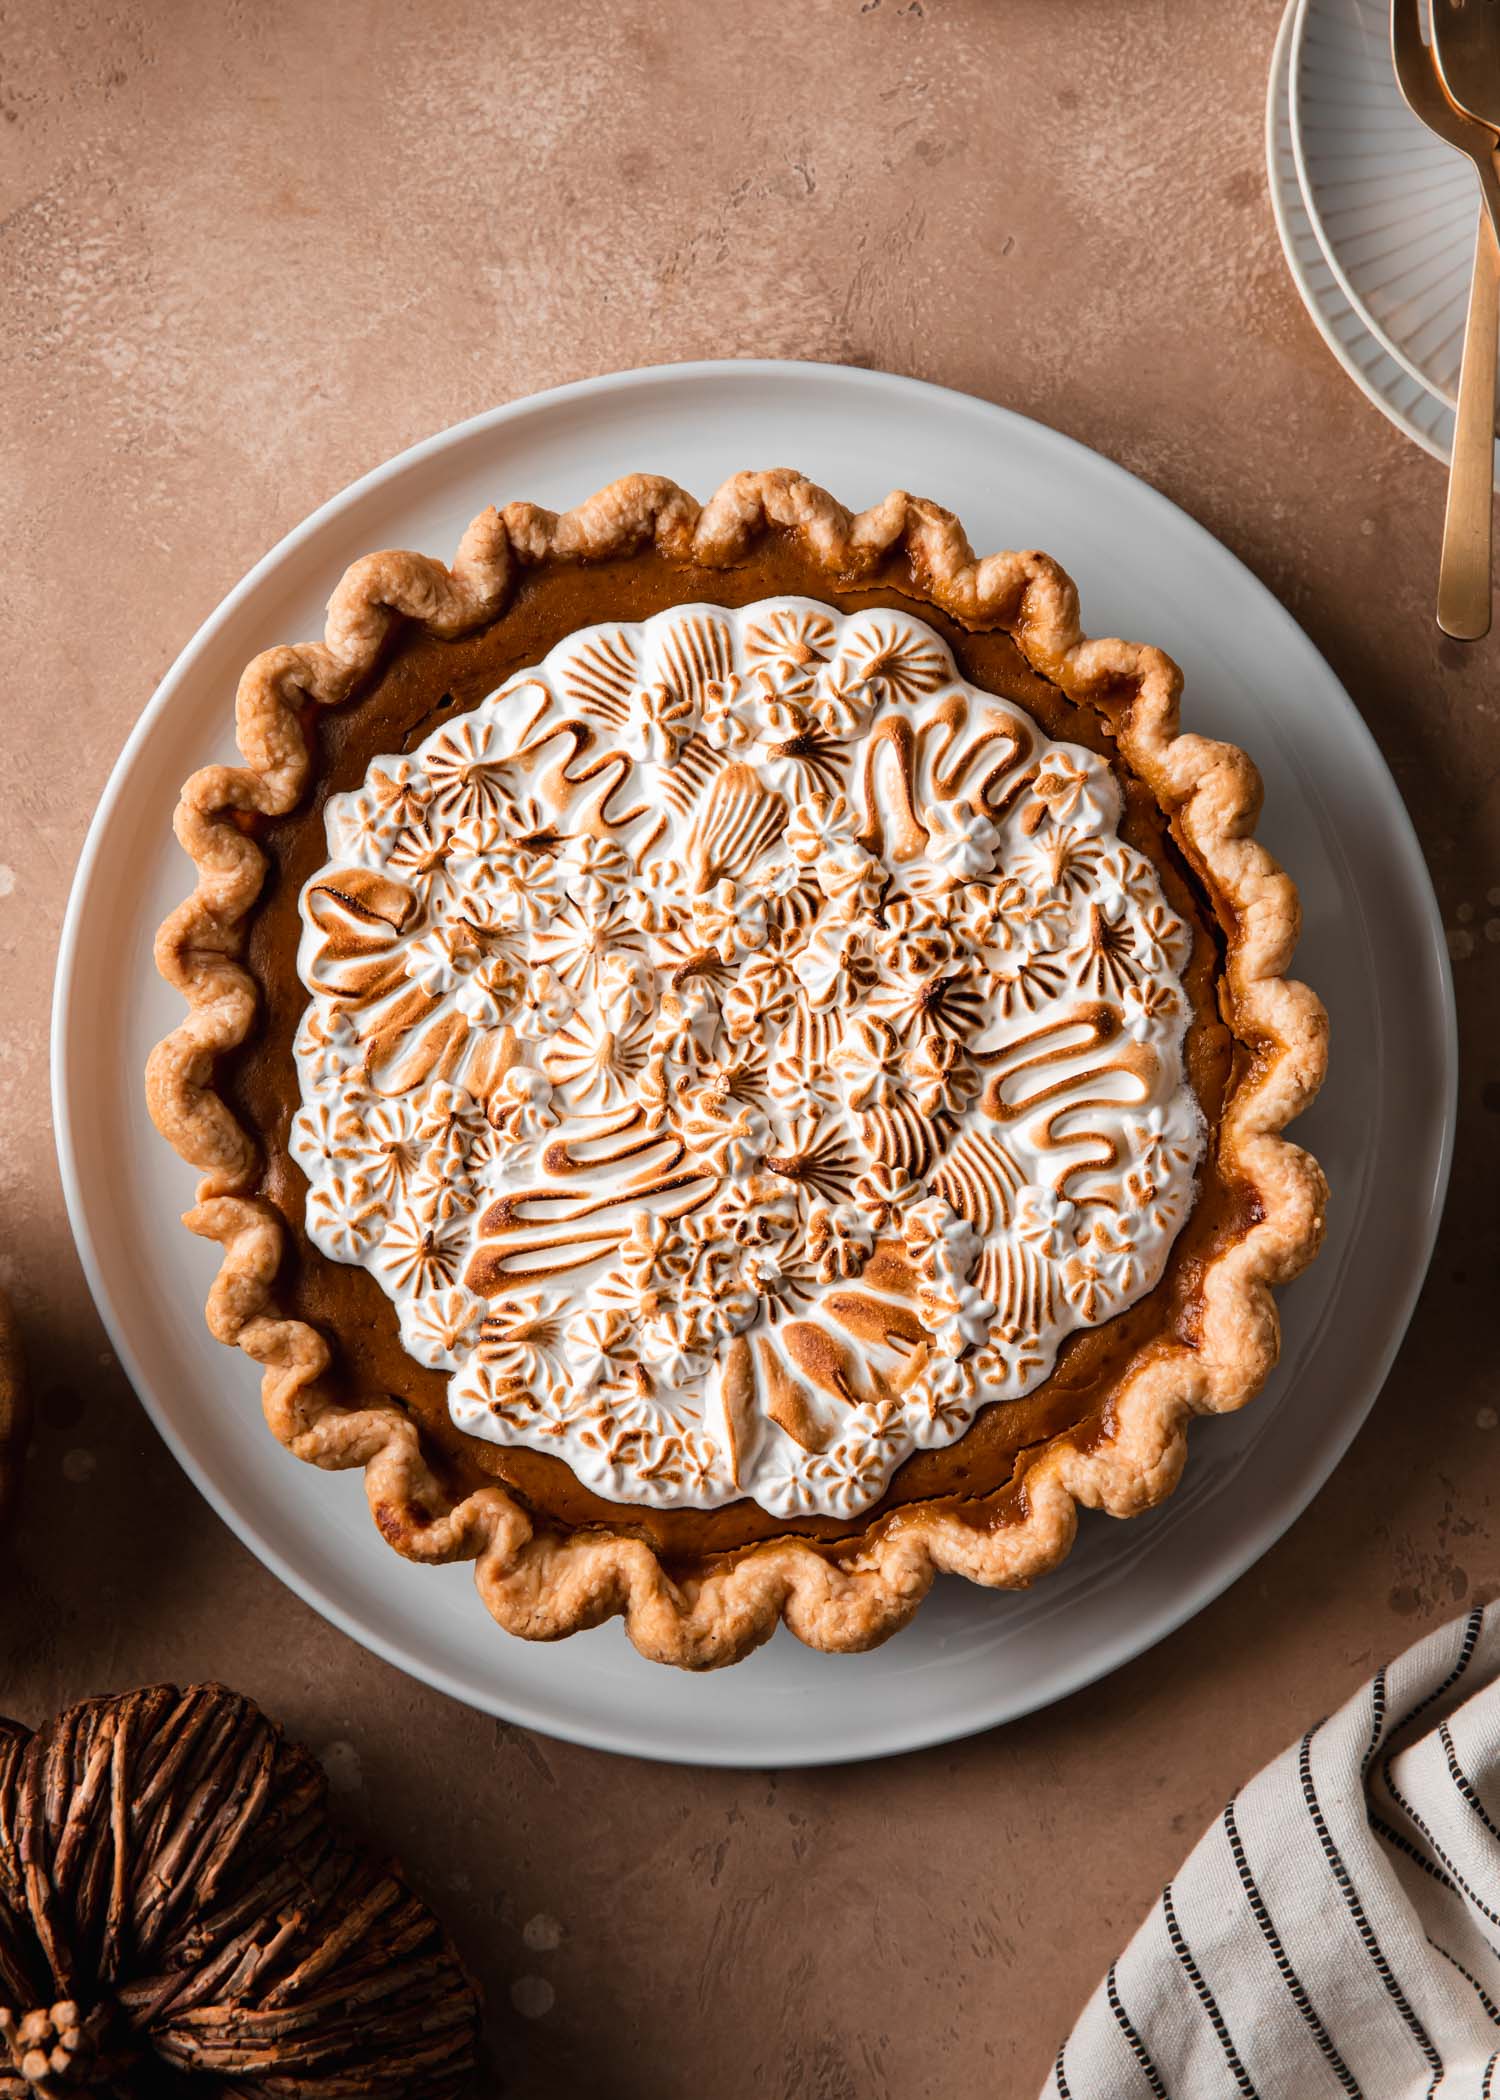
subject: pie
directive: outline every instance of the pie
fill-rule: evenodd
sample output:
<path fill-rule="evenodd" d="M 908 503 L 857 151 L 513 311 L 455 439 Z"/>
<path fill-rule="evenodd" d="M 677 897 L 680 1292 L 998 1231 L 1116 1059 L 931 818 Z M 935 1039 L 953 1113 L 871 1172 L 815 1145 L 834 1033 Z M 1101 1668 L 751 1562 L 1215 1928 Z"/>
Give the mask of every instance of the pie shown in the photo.
<path fill-rule="evenodd" d="M 1040 553 L 975 555 L 952 514 L 900 492 L 857 516 L 795 472 L 736 475 L 703 508 L 670 480 L 631 475 L 562 516 L 519 502 L 473 522 L 450 569 L 417 553 L 376 553 L 350 567 L 331 600 L 324 643 L 269 650 L 244 671 L 235 710 L 242 766 L 209 766 L 186 782 L 175 822 L 198 886 L 159 931 L 156 960 L 189 1012 L 152 1055 L 146 1085 L 156 1125 L 202 1176 L 187 1225 L 223 1249 L 208 1323 L 262 1366 L 268 1424 L 300 1459 L 363 1472 L 376 1524 L 413 1561 L 473 1560 L 485 1605 L 511 1633 L 549 1640 L 619 1613 L 643 1654 L 692 1668 L 737 1661 L 777 1626 L 827 1651 L 869 1648 L 912 1617 L 938 1572 L 1022 1588 L 1067 1554 L 1080 1503 L 1126 1517 L 1159 1503 L 1180 1476 L 1188 1421 L 1250 1400 L 1278 1354 L 1273 1293 L 1315 1254 L 1327 1195 L 1319 1167 L 1281 1134 L 1322 1081 L 1327 1020 L 1315 995 L 1284 975 L 1299 928 L 1296 889 L 1252 835 L 1261 785 L 1243 752 L 1178 730 L 1179 672 L 1156 648 L 1081 636 L 1074 585 Z"/>

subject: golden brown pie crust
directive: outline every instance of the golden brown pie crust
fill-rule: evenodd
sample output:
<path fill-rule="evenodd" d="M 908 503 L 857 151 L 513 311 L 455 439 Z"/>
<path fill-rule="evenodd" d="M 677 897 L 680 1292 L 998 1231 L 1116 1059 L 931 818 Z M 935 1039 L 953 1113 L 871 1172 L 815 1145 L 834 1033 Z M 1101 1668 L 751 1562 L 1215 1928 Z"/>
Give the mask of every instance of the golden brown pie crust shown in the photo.
<path fill-rule="evenodd" d="M 1326 1018 L 1312 993 L 1282 976 L 1299 924 L 1294 886 L 1251 837 L 1260 782 L 1242 752 L 1177 732 L 1178 671 L 1158 650 L 1080 638 L 1073 585 L 1046 556 L 1005 554 L 977 562 L 951 515 L 900 492 L 858 517 L 793 473 L 738 475 L 702 510 L 674 484 L 636 475 L 561 518 L 522 504 L 476 519 L 450 572 L 416 554 L 376 554 L 348 571 L 331 604 L 325 644 L 268 651 L 242 677 L 236 711 L 245 768 L 208 767 L 185 785 L 176 830 L 200 869 L 197 893 L 160 929 L 157 965 L 187 996 L 191 1016 L 152 1055 L 147 1092 L 154 1120 L 204 1176 L 189 1224 L 226 1250 L 208 1311 L 212 1330 L 262 1362 L 270 1426 L 299 1456 L 330 1467 L 363 1465 L 375 1519 L 398 1550 L 420 1561 L 475 1557 L 481 1595 L 504 1626 L 551 1638 L 619 1611 L 643 1653 L 697 1668 L 736 1660 L 784 1618 L 800 1637 L 822 1648 L 865 1648 L 905 1622 L 940 1569 L 1000 1587 L 1027 1583 L 1067 1553 L 1079 1501 L 1129 1515 L 1169 1493 L 1183 1465 L 1186 1417 L 1242 1405 L 1274 1362 L 1279 1330 L 1268 1286 L 1293 1276 L 1317 1248 L 1326 1190 L 1317 1165 L 1277 1134 L 1314 1094 L 1325 1066 Z M 965 677 L 1024 706 L 1048 732 L 1109 756 L 1126 797 L 1125 837 L 1154 862 L 1173 908 L 1193 929 L 1187 1069 L 1212 1133 L 1193 1210 L 1157 1287 L 1128 1311 L 1065 1342 L 1052 1376 L 1022 1400 L 992 1405 L 954 1446 L 911 1456 L 874 1509 L 857 1520 L 775 1518 L 748 1500 L 714 1511 L 627 1509 L 599 1499 L 555 1458 L 471 1439 L 450 1423 L 444 1374 L 417 1365 L 401 1347 L 392 1305 L 368 1272 L 327 1260 L 301 1230 L 305 1181 L 285 1148 L 298 1090 L 290 1044 L 306 995 L 295 971 L 300 884 L 324 860 L 323 798 L 358 784 L 373 755 L 410 746 L 581 626 L 709 599 L 729 605 L 790 592 L 839 606 L 913 605 L 949 642 Z"/>

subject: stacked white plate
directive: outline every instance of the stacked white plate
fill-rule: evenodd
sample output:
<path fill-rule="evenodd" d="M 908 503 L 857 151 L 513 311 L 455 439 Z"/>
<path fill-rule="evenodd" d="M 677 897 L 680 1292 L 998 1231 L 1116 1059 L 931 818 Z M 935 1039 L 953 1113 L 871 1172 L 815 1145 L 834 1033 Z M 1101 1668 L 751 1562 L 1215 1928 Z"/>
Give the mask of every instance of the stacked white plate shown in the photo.
<path fill-rule="evenodd" d="M 1388 418 L 1432 455 L 1448 460 L 1479 201 L 1470 165 L 1411 116 L 1397 90 L 1389 50 L 1389 0 L 1290 0 L 1277 41 L 1267 98 L 1267 156 L 1273 207 L 1291 271 L 1311 315 L 1344 369 Z"/>

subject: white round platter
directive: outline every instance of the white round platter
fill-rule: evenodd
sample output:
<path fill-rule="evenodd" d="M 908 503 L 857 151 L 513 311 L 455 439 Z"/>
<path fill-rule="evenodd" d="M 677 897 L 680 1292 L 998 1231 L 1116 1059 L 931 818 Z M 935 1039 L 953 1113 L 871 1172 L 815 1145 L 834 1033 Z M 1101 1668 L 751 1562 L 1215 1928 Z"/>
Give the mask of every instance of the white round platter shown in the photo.
<path fill-rule="evenodd" d="M 99 806 L 77 874 L 60 952 L 54 1018 L 54 1114 L 66 1199 L 90 1283 L 121 1361 L 169 1445 L 222 1517 L 300 1596 L 378 1654 L 459 1699 L 544 1732 L 611 1750 L 682 1761 L 761 1767 L 867 1758 L 960 1737 L 1061 1698 L 1163 1638 L 1246 1570 L 1306 1506 L 1354 1437 L 1387 1372 L 1424 1274 L 1447 1175 L 1456 1077 L 1451 985 L 1434 897 L 1402 803 L 1367 729 L 1325 663 L 1282 607 L 1234 557 L 1157 492 L 1056 432 L 975 399 L 873 371 L 794 363 L 720 362 L 609 375 L 491 411 L 415 447 L 341 493 L 283 540 L 218 608 L 172 667 L 124 749 Z M 902 484 L 955 508 L 979 548 L 1051 548 L 1079 580 L 1089 631 L 1158 641 L 1185 667 L 1189 725 L 1248 745 L 1267 780 L 1262 835 L 1300 881 L 1307 918 L 1299 966 L 1330 1004 L 1338 1053 L 1327 1093 L 1297 1131 L 1327 1165 L 1336 1194 L 1323 1258 L 1285 1297 L 1285 1359 L 1268 1389 L 1240 1417 L 1196 1425 L 1184 1486 L 1161 1510 L 1125 1525 L 1087 1516 L 1069 1563 L 1029 1595 L 992 1594 L 946 1580 L 903 1634 L 868 1656 L 831 1658 L 807 1651 L 785 1632 L 739 1667 L 697 1678 L 642 1662 L 615 1623 L 550 1647 L 510 1639 L 488 1620 L 464 1566 L 426 1571 L 401 1561 L 374 1530 L 358 1474 L 328 1475 L 293 1461 L 263 1427 L 254 1367 L 209 1339 L 201 1311 L 217 1255 L 178 1224 L 194 1179 L 148 1125 L 139 1077 L 149 1049 L 180 1011 L 151 968 L 152 931 L 189 882 L 169 824 L 179 781 L 198 764 L 233 757 L 232 693 L 242 663 L 268 643 L 320 633 L 323 603 L 345 564 L 370 548 L 408 545 L 447 557 L 480 507 L 522 496 L 561 508 L 632 468 L 666 472 L 703 496 L 737 468 L 791 461 L 856 506 Z"/>
<path fill-rule="evenodd" d="M 1291 116 L 1292 61 L 1294 37 L 1305 0 L 1288 0 L 1276 43 L 1269 79 L 1266 114 L 1266 152 L 1272 208 L 1289 268 L 1309 314 L 1343 369 L 1382 413 L 1426 452 L 1445 463 L 1450 458 L 1454 421 L 1452 407 L 1398 361 L 1372 331 L 1367 317 L 1354 304 L 1322 245 L 1299 179 Z"/>

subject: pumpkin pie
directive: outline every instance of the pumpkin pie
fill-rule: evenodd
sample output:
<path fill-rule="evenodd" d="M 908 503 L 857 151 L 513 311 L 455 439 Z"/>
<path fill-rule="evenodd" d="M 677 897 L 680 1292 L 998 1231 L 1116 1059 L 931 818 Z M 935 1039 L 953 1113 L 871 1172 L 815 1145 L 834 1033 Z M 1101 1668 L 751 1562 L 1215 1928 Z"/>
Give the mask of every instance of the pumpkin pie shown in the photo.
<path fill-rule="evenodd" d="M 900 492 L 858 515 L 794 472 L 738 474 L 703 507 L 670 480 L 632 475 L 562 516 L 517 502 L 473 522 L 450 569 L 417 553 L 371 554 L 344 574 L 321 643 L 272 649 L 246 667 L 235 710 L 242 763 L 195 773 L 176 814 L 198 886 L 158 933 L 157 963 L 189 1008 L 148 1067 L 151 1115 L 202 1178 L 186 1224 L 223 1248 L 208 1322 L 260 1365 L 269 1427 L 301 1459 L 363 1470 L 375 1522 L 411 1561 L 472 1560 L 485 1605 L 511 1633 L 552 1639 L 619 1613 L 643 1654 L 693 1668 L 734 1662 L 785 1622 L 816 1648 L 865 1649 L 910 1619 L 939 1571 L 998 1588 L 1024 1587 L 1067 1554 L 1080 1503 L 1127 1517 L 1161 1501 L 1181 1473 L 1188 1422 L 1249 1401 L 1278 1353 L 1273 1295 L 1317 1250 L 1326 1191 L 1318 1166 L 1281 1134 L 1323 1078 L 1327 1021 L 1314 993 L 1285 976 L 1300 918 L 1294 884 L 1251 836 L 1261 788 L 1243 752 L 1179 730 L 1180 673 L 1156 648 L 1082 637 L 1074 585 L 1040 553 L 976 556 L 950 513 Z"/>

